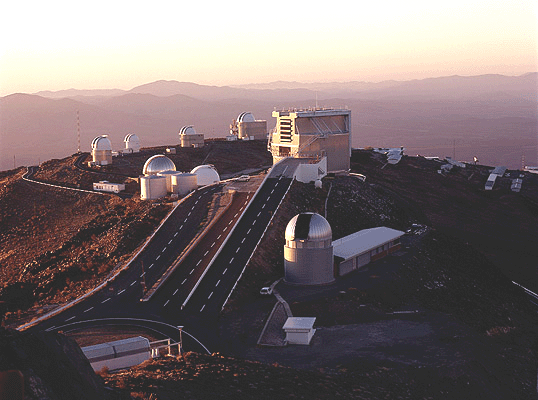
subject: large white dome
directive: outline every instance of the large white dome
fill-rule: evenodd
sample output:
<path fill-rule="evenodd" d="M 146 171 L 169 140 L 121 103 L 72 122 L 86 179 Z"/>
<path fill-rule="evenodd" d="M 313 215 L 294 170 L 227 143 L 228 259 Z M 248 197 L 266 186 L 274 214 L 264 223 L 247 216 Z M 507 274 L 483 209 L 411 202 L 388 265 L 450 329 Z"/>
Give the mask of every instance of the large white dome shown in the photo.
<path fill-rule="evenodd" d="M 179 133 L 180 135 L 185 134 L 187 135 L 196 134 L 196 132 L 193 126 L 191 125 L 189 126 L 183 126 L 180 131 Z"/>
<path fill-rule="evenodd" d="M 285 239 L 291 241 L 298 240 L 317 241 L 332 240 L 332 230 L 328 221 L 322 216 L 316 213 L 306 212 L 297 215 L 290 220 L 286 228 L 285 235 Z"/>
<path fill-rule="evenodd" d="M 248 112 L 244 112 L 240 114 L 237 119 L 238 122 L 255 122 L 255 119 L 252 113 Z"/>
<path fill-rule="evenodd" d="M 108 139 L 108 135 L 102 135 L 93 139 L 91 146 L 92 150 L 112 150 L 112 148 L 110 140 Z"/>
<path fill-rule="evenodd" d="M 172 160 L 167 157 L 163 155 L 154 155 L 148 159 L 144 165 L 143 170 L 143 175 L 156 175 L 161 172 L 166 171 L 176 171 L 176 167 Z"/>
<path fill-rule="evenodd" d="M 198 185 L 203 186 L 209 185 L 220 181 L 220 177 L 214 166 L 210 165 L 201 165 L 194 168 L 191 173 L 197 175 Z"/>

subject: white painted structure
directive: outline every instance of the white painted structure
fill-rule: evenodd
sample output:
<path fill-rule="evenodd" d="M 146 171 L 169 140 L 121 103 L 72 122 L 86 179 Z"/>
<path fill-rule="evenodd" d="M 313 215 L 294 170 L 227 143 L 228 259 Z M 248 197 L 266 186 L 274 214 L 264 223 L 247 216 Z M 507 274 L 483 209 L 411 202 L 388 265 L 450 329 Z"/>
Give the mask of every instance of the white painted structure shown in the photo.
<path fill-rule="evenodd" d="M 92 160 L 91 164 L 96 165 L 108 165 L 112 164 L 112 146 L 110 141 L 107 135 L 102 135 L 94 138 L 91 144 L 92 154 Z"/>
<path fill-rule="evenodd" d="M 89 361 L 94 371 L 98 371 L 105 367 L 112 370 L 127 368 L 137 365 L 151 358 L 150 341 L 146 338 L 140 336 L 131 338 L 90 346 L 80 348 Z"/>
<path fill-rule="evenodd" d="M 213 165 L 206 164 L 208 165 L 201 165 L 194 168 L 191 172 L 191 174 L 197 174 L 197 182 L 198 186 L 204 186 L 219 182 L 220 182 L 220 177 L 217 171 Z"/>
<path fill-rule="evenodd" d="M 185 195 L 198 188 L 198 177 L 196 174 L 188 173 L 179 173 L 171 176 L 172 182 L 172 193 L 175 193 L 181 196 Z"/>
<path fill-rule="evenodd" d="M 283 327 L 286 334 L 286 340 L 288 344 L 309 345 L 314 334 L 316 330 L 312 327 L 317 319 L 314 317 L 288 317 Z"/>
<path fill-rule="evenodd" d="M 143 175 L 156 175 L 161 172 L 166 171 L 176 171 L 176 167 L 172 160 L 162 154 L 158 154 L 151 157 L 146 161 L 143 167 Z"/>
<path fill-rule="evenodd" d="M 188 126 L 183 126 L 179 132 L 180 142 L 180 147 L 202 147 L 204 144 L 204 134 L 198 134 L 192 125 Z"/>
<path fill-rule="evenodd" d="M 119 183 L 112 183 L 108 181 L 104 180 L 106 181 L 101 181 L 97 183 L 93 183 L 93 190 L 98 191 L 117 193 L 121 191 L 125 190 L 125 184 Z"/>
<path fill-rule="evenodd" d="M 321 179 L 327 175 L 327 157 L 323 157 L 317 162 L 299 164 L 295 170 L 294 177 L 297 181 L 305 183 L 314 182 Z"/>
<path fill-rule="evenodd" d="M 166 182 L 167 192 L 172 193 L 174 193 L 172 179 L 173 176 L 179 175 L 182 173 L 181 172 L 170 170 L 166 171 L 159 172 L 157 175 L 162 176 L 166 178 Z"/>
<path fill-rule="evenodd" d="M 167 182 L 166 177 L 157 175 L 149 175 L 140 177 L 141 195 L 141 199 L 146 200 L 152 200 L 161 198 L 167 195 Z"/>
<path fill-rule="evenodd" d="M 233 120 L 230 126 L 230 136 L 234 136 L 238 139 L 245 140 L 266 140 L 268 131 L 267 128 L 267 120 L 256 120 L 251 112 L 244 112 L 238 115 L 237 120 Z"/>
<path fill-rule="evenodd" d="M 485 184 L 485 190 L 488 191 L 492 190 L 498 176 L 498 175 L 493 173 L 491 174 L 490 174 Z"/>
<path fill-rule="evenodd" d="M 385 227 L 377 227 L 359 231 L 345 237 L 333 241 L 333 253 L 335 257 L 335 265 L 338 275 L 341 276 L 360 268 L 372 261 L 379 259 L 401 248 L 400 239 L 405 233 L 401 231 Z"/>
<path fill-rule="evenodd" d="M 124 139 L 125 147 L 124 153 L 136 153 L 140 152 L 140 141 L 139 137 L 135 134 L 127 134 Z"/>

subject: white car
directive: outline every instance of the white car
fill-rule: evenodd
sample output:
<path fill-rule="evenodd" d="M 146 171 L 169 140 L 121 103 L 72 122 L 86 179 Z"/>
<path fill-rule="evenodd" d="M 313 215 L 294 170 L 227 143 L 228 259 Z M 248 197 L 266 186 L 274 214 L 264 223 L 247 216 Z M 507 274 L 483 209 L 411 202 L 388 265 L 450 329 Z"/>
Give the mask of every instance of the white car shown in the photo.
<path fill-rule="evenodd" d="M 236 181 L 248 181 L 250 180 L 250 176 L 248 175 L 242 175 L 237 178 L 236 177 Z"/>
<path fill-rule="evenodd" d="M 260 290 L 260 294 L 263 295 L 271 295 L 273 291 L 274 290 L 270 287 L 264 287 Z"/>

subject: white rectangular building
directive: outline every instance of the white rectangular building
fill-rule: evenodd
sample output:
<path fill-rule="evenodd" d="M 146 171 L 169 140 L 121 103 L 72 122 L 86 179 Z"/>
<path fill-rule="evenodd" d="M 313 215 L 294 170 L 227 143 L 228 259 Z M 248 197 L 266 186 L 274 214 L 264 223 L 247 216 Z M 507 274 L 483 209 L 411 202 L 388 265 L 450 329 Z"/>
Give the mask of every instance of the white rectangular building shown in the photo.
<path fill-rule="evenodd" d="M 377 227 L 359 231 L 345 237 L 333 241 L 333 252 L 335 259 L 335 272 L 341 276 L 360 268 L 369 263 L 385 256 L 401 248 L 400 239 L 405 233 L 401 231 L 385 227 Z"/>
<path fill-rule="evenodd" d="M 125 184 L 117 183 L 112 183 L 108 181 L 101 181 L 97 183 L 93 183 L 93 190 L 98 191 L 110 192 L 114 193 L 118 193 L 121 191 L 125 190 Z"/>
<path fill-rule="evenodd" d="M 283 328 L 286 333 L 286 341 L 290 344 L 309 345 L 312 338 L 315 332 L 313 326 L 316 320 L 316 317 L 288 317 L 285 324 L 284 324 Z"/>

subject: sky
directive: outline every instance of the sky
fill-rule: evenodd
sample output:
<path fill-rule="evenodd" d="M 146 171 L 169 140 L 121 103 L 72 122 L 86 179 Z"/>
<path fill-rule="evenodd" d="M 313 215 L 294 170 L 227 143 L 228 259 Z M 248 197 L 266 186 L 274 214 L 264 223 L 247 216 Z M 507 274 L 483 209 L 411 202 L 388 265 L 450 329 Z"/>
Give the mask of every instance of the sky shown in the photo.
<path fill-rule="evenodd" d="M 95 0 L 91 2 L 18 0 L 1 3 L 0 12 L 0 96 L 18 92 L 33 93 L 43 90 L 82 89 L 128 89 L 161 79 L 193 82 L 218 86 L 283 80 L 304 82 L 409 80 L 441 76 L 490 74 L 518 75 L 538 70 L 538 3 L 534 0 L 503 1 L 493 0 L 454 0 L 450 2 L 415 1 L 337 2 L 290 1 L 252 2 L 231 0 L 227 2 L 123 2 Z"/>

